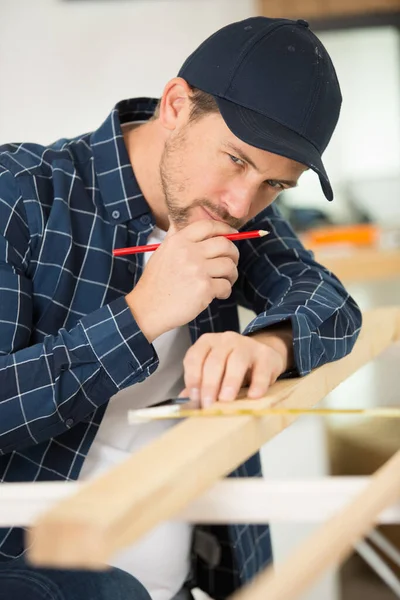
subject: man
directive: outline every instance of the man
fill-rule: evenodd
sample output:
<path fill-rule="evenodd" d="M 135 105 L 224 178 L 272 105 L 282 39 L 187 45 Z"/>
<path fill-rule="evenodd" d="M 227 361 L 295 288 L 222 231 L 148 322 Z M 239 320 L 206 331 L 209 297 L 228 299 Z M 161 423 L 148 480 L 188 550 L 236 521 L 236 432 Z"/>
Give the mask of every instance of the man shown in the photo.
<path fill-rule="evenodd" d="M 1 291 L 0 334 L 0 472 L 3 481 L 26 481 L 87 479 L 111 467 L 159 435 L 170 423 L 154 423 L 135 428 L 126 426 L 126 411 L 131 407 L 148 406 L 182 393 L 205 406 L 218 401 L 234 401 L 240 387 L 249 385 L 249 397 L 260 398 L 279 376 L 302 375 L 351 351 L 361 325 L 360 311 L 337 279 L 312 259 L 272 203 L 281 191 L 294 186 L 308 167 L 317 172 L 326 198 L 334 197 L 321 157 L 336 125 L 342 99 L 331 58 L 305 22 L 256 18 L 229 25 L 210 37 L 186 60 L 177 77 L 167 83 L 160 102 L 143 98 L 121 102 L 96 132 L 45 147 L 29 144 L 2 146 L 0 157 L 0 285 Z M 164 524 L 115 559 L 115 569 L 101 574 L 28 568 L 23 555 L 23 537 L 19 528 L 0 532 L 0 595 L 21 599 L 29 584 L 29 598 L 69 598 L 148 598 L 163 600 L 187 596 L 189 587 L 200 586 L 216 599 L 225 598 L 271 561 L 270 534 L 265 526 L 202 527 L 192 530 L 187 524 L 177 522 Z M 153 254 L 113 258 L 112 249 L 159 241 L 162 246 Z M 267 229 L 268 237 L 233 244 L 223 235 L 236 230 Z M 253 308 L 257 315 L 243 333 L 239 334 L 237 305 Z M 235 471 L 234 476 L 260 476 L 260 457 L 255 456 Z"/>

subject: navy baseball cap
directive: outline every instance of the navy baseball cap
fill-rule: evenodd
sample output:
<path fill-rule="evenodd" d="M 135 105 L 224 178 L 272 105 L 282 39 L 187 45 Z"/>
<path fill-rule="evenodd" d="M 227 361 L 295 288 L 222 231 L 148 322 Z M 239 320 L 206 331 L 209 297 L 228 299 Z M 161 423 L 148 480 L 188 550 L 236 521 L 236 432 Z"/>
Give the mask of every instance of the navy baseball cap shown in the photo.
<path fill-rule="evenodd" d="M 327 51 L 304 20 L 273 19 L 264 17 L 255 17 L 231 24 L 219 30 L 203 42 L 185 61 L 178 74 L 190 85 L 214 96 L 222 116 L 228 127 L 238 138 L 252 146 L 287 157 L 307 166 L 318 174 L 324 194 L 328 200 L 333 200 L 333 192 L 321 156 L 328 144 L 338 121 L 342 98 L 335 70 Z"/>

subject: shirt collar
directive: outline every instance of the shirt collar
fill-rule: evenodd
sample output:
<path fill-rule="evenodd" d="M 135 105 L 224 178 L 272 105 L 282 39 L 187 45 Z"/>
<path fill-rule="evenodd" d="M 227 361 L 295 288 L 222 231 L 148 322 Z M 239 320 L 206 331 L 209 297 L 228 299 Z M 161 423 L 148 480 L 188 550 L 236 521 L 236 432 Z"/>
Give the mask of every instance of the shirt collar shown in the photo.
<path fill-rule="evenodd" d="M 123 123 L 148 120 L 153 114 L 157 103 L 156 99 L 148 98 L 127 99 L 118 103 L 103 123 L 91 136 L 91 145 L 93 153 L 95 170 L 102 199 L 113 223 L 117 224 L 132 219 L 149 212 L 149 207 L 140 189 L 133 171 L 125 144 L 121 128 Z"/>

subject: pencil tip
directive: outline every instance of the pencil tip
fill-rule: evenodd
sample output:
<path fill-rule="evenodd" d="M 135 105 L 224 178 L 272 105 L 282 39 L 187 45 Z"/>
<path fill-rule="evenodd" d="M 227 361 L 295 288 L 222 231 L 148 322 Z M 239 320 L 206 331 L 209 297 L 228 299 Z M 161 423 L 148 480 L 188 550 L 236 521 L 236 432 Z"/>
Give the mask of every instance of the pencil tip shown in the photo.
<path fill-rule="evenodd" d="M 262 237 L 263 237 L 269 234 L 269 231 L 263 230 L 259 230 L 259 236 Z"/>

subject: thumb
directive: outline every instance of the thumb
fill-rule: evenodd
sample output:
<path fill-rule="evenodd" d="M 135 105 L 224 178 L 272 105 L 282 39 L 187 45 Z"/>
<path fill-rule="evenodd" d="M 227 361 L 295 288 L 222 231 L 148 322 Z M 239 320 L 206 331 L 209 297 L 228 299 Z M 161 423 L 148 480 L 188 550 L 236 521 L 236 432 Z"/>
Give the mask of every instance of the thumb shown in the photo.
<path fill-rule="evenodd" d="M 169 226 L 166 237 L 170 237 L 178 232 L 178 230 L 176 226 L 170 218 L 169 220 Z"/>
<path fill-rule="evenodd" d="M 198 401 L 190 400 L 189 402 L 183 405 L 182 404 L 182 409 L 199 409 L 200 407 L 200 401 Z M 184 398 L 189 397 L 189 393 L 187 388 L 184 388 L 180 393 L 177 398 Z"/>

